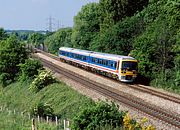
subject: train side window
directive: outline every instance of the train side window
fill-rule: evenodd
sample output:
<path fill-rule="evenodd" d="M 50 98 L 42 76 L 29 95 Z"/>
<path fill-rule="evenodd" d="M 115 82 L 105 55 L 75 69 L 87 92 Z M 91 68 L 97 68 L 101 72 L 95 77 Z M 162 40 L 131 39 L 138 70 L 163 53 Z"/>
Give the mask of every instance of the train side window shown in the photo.
<path fill-rule="evenodd" d="M 86 61 L 86 56 L 83 56 L 82 59 L 84 61 Z"/>
<path fill-rule="evenodd" d="M 72 53 L 71 57 L 72 55 L 72 58 L 74 58 L 74 54 Z"/>
<path fill-rule="evenodd" d="M 113 67 L 114 66 L 112 61 L 111 63 L 111 67 Z"/>
<path fill-rule="evenodd" d="M 99 59 L 97 59 L 97 63 L 99 64 Z"/>
<path fill-rule="evenodd" d="M 69 57 L 72 57 L 72 53 L 69 53 Z"/>
<path fill-rule="evenodd" d="M 91 61 L 94 62 L 94 58 L 92 57 L 91 56 Z"/>
<path fill-rule="evenodd" d="M 117 66 L 117 62 L 114 63 L 114 68 L 118 67 Z"/>
<path fill-rule="evenodd" d="M 101 59 L 99 59 L 99 64 L 102 64 L 103 63 Z"/>
<path fill-rule="evenodd" d="M 108 60 L 108 66 L 111 67 L 111 61 Z"/>
<path fill-rule="evenodd" d="M 106 61 L 104 59 L 103 61 L 103 65 L 106 65 Z"/>

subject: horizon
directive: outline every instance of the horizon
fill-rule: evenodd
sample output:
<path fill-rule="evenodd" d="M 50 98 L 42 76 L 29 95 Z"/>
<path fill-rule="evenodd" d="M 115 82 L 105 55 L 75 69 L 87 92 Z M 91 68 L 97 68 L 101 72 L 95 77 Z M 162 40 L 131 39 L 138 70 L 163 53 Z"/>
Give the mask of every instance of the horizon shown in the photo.
<path fill-rule="evenodd" d="M 95 2 L 99 2 L 99 0 L 77 0 L 75 1 L 71 0 L 65 1 L 51 0 L 16 0 L 12 1 L 8 0 L 4 0 L 1 2 L 0 9 L 0 28 L 2 28 L 5 30 L 26 30 L 41 31 L 39 30 L 45 31 L 49 30 L 50 16 L 51 18 L 52 28 L 53 32 L 61 28 L 69 27 L 73 27 L 74 23 L 73 19 L 81 9 L 82 7 L 83 6 L 89 3 Z"/>

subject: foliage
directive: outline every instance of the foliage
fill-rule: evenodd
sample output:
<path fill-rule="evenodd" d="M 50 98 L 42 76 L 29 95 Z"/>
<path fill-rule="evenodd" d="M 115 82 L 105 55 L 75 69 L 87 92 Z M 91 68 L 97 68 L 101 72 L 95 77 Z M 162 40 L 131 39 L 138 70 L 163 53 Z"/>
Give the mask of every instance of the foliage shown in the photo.
<path fill-rule="evenodd" d="M 101 30 L 107 29 L 108 28 L 120 21 L 124 18 L 128 16 L 133 16 L 137 11 L 141 11 L 144 7 L 145 6 L 147 6 L 148 2 L 148 0 L 135 0 L 137 1 L 131 0 L 100 0 L 99 2 L 101 18 Z"/>
<path fill-rule="evenodd" d="M 79 130 L 84 130 L 84 129 L 88 130 L 92 130 L 96 128 L 98 126 L 104 126 L 108 124 L 111 124 L 112 127 L 115 128 L 119 126 L 122 126 L 123 122 L 123 117 L 125 113 L 123 112 L 119 112 L 118 107 L 115 103 L 113 103 L 109 104 L 101 101 L 101 102 L 96 103 L 94 106 L 92 106 L 85 108 L 81 111 L 74 117 L 72 125 L 72 129 Z"/>
<path fill-rule="evenodd" d="M 92 50 L 104 52 L 109 53 L 119 54 L 124 55 L 128 55 L 133 48 L 133 41 L 135 36 L 137 36 L 142 33 L 143 29 L 144 29 L 142 26 L 143 22 L 141 22 L 141 17 L 132 17 L 130 18 L 128 17 L 124 19 L 124 20 L 117 23 L 107 30 L 96 39 L 98 41 L 94 41 L 90 48 Z"/>
<path fill-rule="evenodd" d="M 33 33 L 28 36 L 28 43 L 30 43 L 34 45 L 35 47 L 40 48 L 42 44 L 44 50 L 44 43 L 45 35 L 40 33 L 36 33 L 38 32 L 34 33 Z"/>
<path fill-rule="evenodd" d="M 12 110 L 1 110 L 0 113 L 0 126 L 1 130 L 27 130 L 32 128 L 32 120 L 30 119 L 29 118 L 27 113 L 23 113 L 23 114 L 19 111 L 17 111 L 11 112 L 15 109 L 10 109 Z M 58 124 L 58 126 L 53 123 L 48 123 L 45 121 L 40 121 L 36 120 L 35 123 L 39 130 L 40 129 L 42 130 L 46 129 L 51 130 L 58 129 L 56 128 L 60 126 Z"/>
<path fill-rule="evenodd" d="M 47 47 L 48 47 L 48 51 L 54 54 L 57 54 L 58 50 L 61 46 L 72 47 L 71 39 L 72 29 L 70 28 L 61 28 L 63 29 L 59 29 L 58 31 L 46 38 L 44 42 Z"/>
<path fill-rule="evenodd" d="M 53 117 L 54 117 L 54 113 L 53 115 L 54 110 L 53 110 L 51 105 L 46 103 L 39 102 L 39 103 L 35 105 L 35 106 L 31 108 L 30 112 L 31 114 L 32 115 L 37 117 L 38 116 L 42 117 L 46 119 L 46 116 Z"/>
<path fill-rule="evenodd" d="M 142 118 L 140 121 L 140 122 L 135 121 L 135 120 L 130 117 L 129 113 L 126 113 L 123 119 L 123 126 L 125 129 L 132 130 L 155 130 L 155 127 L 151 125 L 147 125 L 148 121 L 148 119 L 146 118 Z"/>
<path fill-rule="evenodd" d="M 8 36 L 6 32 L 5 32 L 3 28 L 0 28 L 0 41 L 3 40 L 5 40 Z"/>
<path fill-rule="evenodd" d="M 175 59 L 174 59 L 177 54 L 177 53 L 172 51 L 174 46 L 178 46 L 178 43 L 176 37 L 178 36 L 178 32 L 180 25 L 178 18 L 180 14 L 178 10 L 179 6 L 175 1 L 171 1 L 165 0 L 167 1 L 151 2 L 151 3 L 147 8 L 141 15 L 147 15 L 145 19 L 146 21 L 147 17 L 153 18 L 147 13 L 153 14 L 155 16 L 157 16 L 152 19 L 152 21 L 148 21 L 147 26 L 145 31 L 142 35 L 138 36 L 135 40 L 133 54 L 140 61 L 139 66 L 140 73 L 145 76 L 150 78 L 151 79 L 158 79 L 161 77 L 162 82 L 167 83 L 169 79 L 174 78 L 173 74 L 174 75 L 173 71 L 176 63 Z M 155 9 L 158 8 L 155 6 L 158 6 L 159 10 Z M 170 68 L 172 72 L 169 72 Z M 172 80 L 170 84 L 173 84 Z M 154 11 L 151 9 L 154 8 Z M 148 12 L 151 10 L 152 12 Z M 168 75 L 167 74 L 168 71 Z"/>
<path fill-rule="evenodd" d="M 38 75 L 38 70 L 43 69 L 43 67 L 41 63 L 37 60 L 32 59 L 29 59 L 25 60 L 25 63 L 21 63 L 19 64 L 21 73 L 20 74 L 19 80 L 20 79 L 22 81 L 24 81 L 30 79 L 30 80 L 35 78 L 36 75 Z"/>
<path fill-rule="evenodd" d="M 22 42 L 18 41 L 14 35 L 7 39 L 8 40 L 1 41 L 0 46 L 0 78 L 2 83 L 6 86 L 7 83 L 15 80 L 16 76 L 19 71 L 19 67 L 18 64 L 23 63 L 24 63 L 25 59 L 27 59 L 28 55 L 27 50 L 26 52 L 25 46 Z"/>
<path fill-rule="evenodd" d="M 91 43 L 98 33 L 100 28 L 99 21 L 98 7 L 99 7 L 97 3 L 90 3 L 82 7 L 81 11 L 74 17 L 74 24 L 72 36 L 72 41 L 73 47 L 78 48 L 85 49 L 89 49 L 89 47 Z"/>
<path fill-rule="evenodd" d="M 36 77 L 31 84 L 29 89 L 36 92 L 40 91 L 40 90 L 49 85 L 56 82 L 56 80 L 52 75 L 51 71 L 41 70 L 39 70 L 39 73 Z"/>
<path fill-rule="evenodd" d="M 10 109 L 15 109 L 19 111 L 25 112 L 27 115 L 32 109 L 30 108 L 33 108 L 39 104 L 40 102 L 43 104 L 51 104 L 51 108 L 54 110 L 53 114 L 54 114 L 63 120 L 63 119 L 68 118 L 66 119 L 71 119 L 76 115 L 78 111 L 80 111 L 85 107 L 88 105 L 94 104 L 93 100 L 79 93 L 63 83 L 60 82 L 52 84 L 38 92 L 39 93 L 35 93 L 31 91 L 29 91 L 29 82 L 23 82 L 25 83 L 19 82 L 15 82 L 3 89 L 3 91 L 0 90 L 0 105 L 6 106 Z"/>

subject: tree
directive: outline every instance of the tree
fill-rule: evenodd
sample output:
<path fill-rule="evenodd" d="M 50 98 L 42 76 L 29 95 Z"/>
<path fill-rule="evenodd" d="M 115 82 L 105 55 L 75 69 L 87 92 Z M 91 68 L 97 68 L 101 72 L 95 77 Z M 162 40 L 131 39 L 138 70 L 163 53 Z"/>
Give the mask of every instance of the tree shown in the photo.
<path fill-rule="evenodd" d="M 59 29 L 58 31 L 51 35 L 46 38 L 44 42 L 47 47 L 48 47 L 48 51 L 49 51 L 54 54 L 57 54 L 58 50 L 61 46 L 72 47 L 71 38 L 72 32 L 72 28 L 61 28 L 63 29 Z"/>
<path fill-rule="evenodd" d="M 28 38 L 28 42 L 32 44 L 36 47 L 40 48 L 42 46 L 41 50 L 42 48 L 44 51 L 44 43 L 45 35 L 40 33 L 33 33 L 31 34 L 30 34 Z"/>
<path fill-rule="evenodd" d="M 92 50 L 103 52 L 118 54 L 124 55 L 128 55 L 133 48 L 133 42 L 135 37 L 142 33 L 144 29 L 142 28 L 141 27 L 143 23 L 141 19 L 141 17 L 133 16 L 135 17 L 128 17 L 126 18 L 122 21 L 120 21 L 114 25 L 110 28 L 106 30 L 102 33 L 99 36 L 91 45 L 90 48 Z"/>
<path fill-rule="evenodd" d="M 81 11 L 74 17 L 74 26 L 72 36 L 72 41 L 73 47 L 84 49 L 89 49 L 89 47 L 91 43 L 98 33 L 100 28 L 99 21 L 98 7 L 98 3 L 91 3 L 82 7 Z"/>
<path fill-rule="evenodd" d="M 19 64 L 20 68 L 20 75 L 19 79 L 23 81 L 30 79 L 30 80 L 34 78 L 35 78 L 36 75 L 38 75 L 38 70 L 43 69 L 43 67 L 41 63 L 37 60 L 31 59 L 27 59 L 26 58 L 25 63 L 21 63 Z"/>
<path fill-rule="evenodd" d="M 119 127 L 117 126 L 122 126 L 123 122 L 123 116 L 126 114 L 123 112 L 119 112 L 118 107 L 118 106 L 113 103 L 109 104 L 101 101 L 101 102 L 96 103 L 94 106 L 88 107 L 83 110 L 76 115 L 73 120 L 72 125 L 72 129 L 79 130 L 93 130 L 99 126 L 104 126 L 108 124 L 112 126 L 114 128 Z"/>
<path fill-rule="evenodd" d="M 6 39 L 8 36 L 2 27 L 1 29 L 0 27 L 0 41 Z"/>
<path fill-rule="evenodd" d="M 24 63 L 25 59 L 27 59 L 28 55 L 24 44 L 22 42 L 18 41 L 16 37 L 14 35 L 7 39 L 8 40 L 1 41 L 0 46 L 0 79 L 3 84 L 6 85 L 6 83 L 14 81 L 18 72 L 19 72 L 19 63 Z"/>
<path fill-rule="evenodd" d="M 148 1 L 150 0 L 100 0 L 99 3 L 99 8 L 101 16 L 101 30 L 103 30 L 103 28 L 108 28 L 112 25 L 116 23 L 126 17 L 133 16 L 137 11 L 141 11 L 144 7 L 148 5 Z"/>
<path fill-rule="evenodd" d="M 148 77 L 152 79 L 156 79 L 157 78 L 159 83 L 160 83 L 159 79 L 161 79 L 161 83 L 165 83 L 170 80 L 174 77 L 172 73 L 172 71 L 175 66 L 173 62 L 176 54 L 172 51 L 173 47 L 173 46 L 177 45 L 177 41 L 175 37 L 176 37 L 180 26 L 178 18 L 180 17 L 180 14 L 178 10 L 179 6 L 176 2 L 172 1 L 169 1 L 165 0 L 167 1 L 162 1 L 156 2 L 152 2 L 146 10 L 146 14 L 151 20 L 151 15 L 155 15 L 156 17 L 153 16 L 153 20 L 150 22 L 148 21 L 146 29 L 143 33 L 143 34 L 135 38 L 134 47 L 134 48 L 133 52 L 135 57 L 140 61 L 139 64 L 139 69 L 141 74 Z M 151 11 L 153 7 L 155 11 L 153 13 L 148 11 L 149 7 Z M 157 12 L 156 8 L 160 9 Z"/>

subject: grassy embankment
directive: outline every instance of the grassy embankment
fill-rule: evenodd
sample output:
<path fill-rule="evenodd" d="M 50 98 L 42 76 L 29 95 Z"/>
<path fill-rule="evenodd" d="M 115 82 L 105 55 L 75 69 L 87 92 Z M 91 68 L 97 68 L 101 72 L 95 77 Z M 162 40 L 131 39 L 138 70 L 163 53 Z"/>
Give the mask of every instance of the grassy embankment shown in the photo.
<path fill-rule="evenodd" d="M 28 89 L 29 85 L 28 83 L 24 83 L 22 84 L 18 82 L 17 82 L 10 85 L 5 88 L 0 87 L 0 106 L 6 107 L 7 108 L 11 110 L 15 110 L 20 112 L 24 112 L 24 114 L 25 114 L 29 113 L 30 109 L 34 106 L 40 102 L 50 104 L 54 111 L 54 114 L 58 116 L 58 118 L 62 119 L 62 120 L 66 118 L 68 119 L 72 119 L 76 113 L 89 104 L 92 104 L 92 100 L 78 93 L 63 83 L 55 83 L 41 90 L 40 92 L 36 93 L 32 92 Z M 2 129 L 26 129 L 31 127 L 31 121 L 26 118 L 22 117 L 19 115 L 15 115 L 13 114 L 9 115 L 8 112 L 0 112 L 1 119 L 0 121 L 0 125 Z M 47 128 L 52 129 L 55 127 L 53 126 L 48 126 L 46 127 L 46 124 L 42 124 L 38 127 L 40 128 Z"/>

